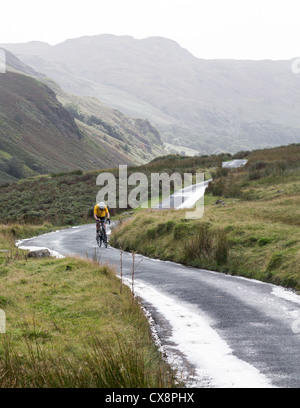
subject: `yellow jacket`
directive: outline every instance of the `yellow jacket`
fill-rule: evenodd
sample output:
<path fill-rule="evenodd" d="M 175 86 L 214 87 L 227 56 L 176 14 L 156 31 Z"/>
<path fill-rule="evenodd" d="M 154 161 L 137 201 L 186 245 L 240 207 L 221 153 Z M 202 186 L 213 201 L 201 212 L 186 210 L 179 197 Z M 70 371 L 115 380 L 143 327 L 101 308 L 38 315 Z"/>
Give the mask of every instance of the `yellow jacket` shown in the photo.
<path fill-rule="evenodd" d="M 100 218 L 104 217 L 109 213 L 108 210 L 107 205 L 103 210 L 99 208 L 98 203 L 94 208 L 94 215 L 95 215 Z"/>

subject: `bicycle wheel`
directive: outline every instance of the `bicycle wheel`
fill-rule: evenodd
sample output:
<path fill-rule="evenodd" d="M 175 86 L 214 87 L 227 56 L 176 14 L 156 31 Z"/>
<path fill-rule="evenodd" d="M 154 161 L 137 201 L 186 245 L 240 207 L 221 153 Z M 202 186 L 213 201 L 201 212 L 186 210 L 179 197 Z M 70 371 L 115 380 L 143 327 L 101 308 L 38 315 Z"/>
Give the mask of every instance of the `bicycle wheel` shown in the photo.
<path fill-rule="evenodd" d="M 97 243 L 98 247 L 101 247 L 102 243 L 102 239 L 100 234 L 98 234 L 97 237 Z"/>
<path fill-rule="evenodd" d="M 107 248 L 108 244 L 108 241 L 106 232 L 104 229 L 103 234 L 103 242 L 106 248 Z"/>

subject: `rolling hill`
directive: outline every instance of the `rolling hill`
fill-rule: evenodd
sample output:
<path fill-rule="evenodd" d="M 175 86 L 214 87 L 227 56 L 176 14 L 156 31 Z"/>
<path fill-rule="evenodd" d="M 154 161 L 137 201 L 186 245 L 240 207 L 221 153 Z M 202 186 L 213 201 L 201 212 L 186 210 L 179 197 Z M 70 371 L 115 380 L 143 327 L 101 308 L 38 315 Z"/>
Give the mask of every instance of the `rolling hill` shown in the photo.
<path fill-rule="evenodd" d="M 271 61 L 205 60 L 197 58 L 173 41 L 159 37 L 151 37 L 140 41 L 128 36 L 99 35 L 68 40 L 54 46 L 45 43 L 35 42 L 24 44 L 4 44 L 31 67 L 55 80 L 64 90 L 79 95 L 96 97 L 103 102 L 122 111 L 123 113 L 149 119 L 159 130 L 164 141 L 173 145 L 189 147 L 201 153 L 224 151 L 232 152 L 284 145 L 300 141 L 300 121 L 298 103 L 300 95 L 300 84 L 299 75 L 294 74 L 291 69 L 291 61 Z"/>
<path fill-rule="evenodd" d="M 114 167 L 120 164 L 134 165 L 144 163 L 159 155 L 164 151 L 159 133 L 148 121 L 140 119 L 130 118 L 115 110 L 111 109 L 91 98 L 81 98 L 70 95 L 62 91 L 59 86 L 23 63 L 11 53 L 7 51 L 7 72 L 0 75 L 0 182 L 7 182 L 24 177 L 77 169 L 88 170 L 99 168 Z"/>

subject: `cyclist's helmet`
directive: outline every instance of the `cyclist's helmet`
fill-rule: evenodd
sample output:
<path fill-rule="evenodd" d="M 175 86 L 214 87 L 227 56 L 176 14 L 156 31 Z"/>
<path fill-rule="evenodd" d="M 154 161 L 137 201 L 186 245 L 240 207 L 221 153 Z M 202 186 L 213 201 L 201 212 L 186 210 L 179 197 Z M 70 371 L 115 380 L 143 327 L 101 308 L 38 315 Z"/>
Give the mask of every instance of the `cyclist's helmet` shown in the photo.
<path fill-rule="evenodd" d="M 98 206 L 101 210 L 105 209 L 106 206 L 104 202 L 100 202 L 98 205 Z"/>

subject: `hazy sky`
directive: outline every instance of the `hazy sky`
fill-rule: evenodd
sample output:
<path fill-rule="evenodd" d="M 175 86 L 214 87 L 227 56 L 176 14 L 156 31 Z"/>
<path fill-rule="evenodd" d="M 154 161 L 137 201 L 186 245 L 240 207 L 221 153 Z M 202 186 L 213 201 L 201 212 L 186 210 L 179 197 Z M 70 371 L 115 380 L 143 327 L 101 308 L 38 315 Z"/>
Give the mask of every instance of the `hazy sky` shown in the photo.
<path fill-rule="evenodd" d="M 2 0 L 0 10 L 0 43 L 11 42 L 25 42 L 37 40 L 55 44 L 70 38 L 107 33 L 119 35 L 130 35 L 138 39 L 153 36 L 163 36 L 174 40 L 200 58 L 269 59 L 288 59 L 300 56 L 300 0 Z"/>

